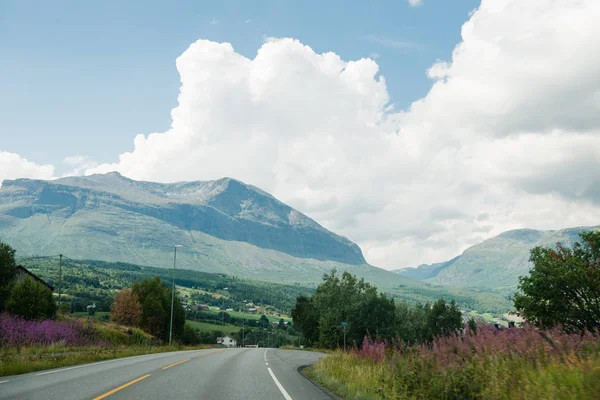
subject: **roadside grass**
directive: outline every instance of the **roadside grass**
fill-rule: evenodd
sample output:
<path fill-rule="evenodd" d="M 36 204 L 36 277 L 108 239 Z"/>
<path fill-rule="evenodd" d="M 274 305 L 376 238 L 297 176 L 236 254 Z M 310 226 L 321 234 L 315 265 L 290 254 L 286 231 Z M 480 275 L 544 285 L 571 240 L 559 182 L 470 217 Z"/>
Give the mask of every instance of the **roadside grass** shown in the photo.
<path fill-rule="evenodd" d="M 558 360 L 547 365 L 535 367 L 513 360 L 498 358 L 491 358 L 485 363 L 474 362 L 463 371 L 432 372 L 425 363 L 413 365 L 393 366 L 362 359 L 355 354 L 338 351 L 306 370 L 308 376 L 345 400 L 414 399 L 570 399 L 598 399 L 600 392 L 600 357 L 596 356 L 578 363 L 564 363 Z M 406 368 L 401 373 L 398 368 Z"/>
<path fill-rule="evenodd" d="M 40 322 L 22 320 L 17 317 L 0 314 L 3 319 L 4 341 L 0 347 L 0 376 L 14 375 L 93 362 L 132 356 L 180 350 L 211 348 L 216 346 L 204 345 L 191 347 L 178 345 L 172 346 L 159 345 L 155 338 L 140 329 L 94 319 L 80 318 L 68 315 L 59 316 L 57 320 L 44 321 L 37 331 L 33 330 Z M 54 331 L 55 336 L 49 337 L 34 336 Z M 77 337 L 76 333 L 83 334 Z"/>
<path fill-rule="evenodd" d="M 62 367 L 66 367 L 88 363 L 133 356 L 158 353 L 172 351 L 202 349 L 215 347 L 207 345 L 190 347 L 180 346 L 115 346 L 110 348 L 97 346 L 73 347 L 63 346 L 59 343 L 47 346 L 36 346 L 16 348 L 1 348 L 0 353 L 0 376 L 7 376 L 27 373 Z"/>
<path fill-rule="evenodd" d="M 524 330 L 519 332 L 506 330 L 502 333 L 487 332 L 477 335 L 457 336 L 436 341 L 430 346 L 408 346 L 378 342 L 368 342 L 360 349 L 354 349 L 348 352 L 337 351 L 322 359 L 306 371 L 307 376 L 346 400 L 405 399 L 591 399 L 600 399 L 600 340 L 597 336 L 589 335 L 584 336 L 563 334 L 557 330 L 544 331 Z"/>

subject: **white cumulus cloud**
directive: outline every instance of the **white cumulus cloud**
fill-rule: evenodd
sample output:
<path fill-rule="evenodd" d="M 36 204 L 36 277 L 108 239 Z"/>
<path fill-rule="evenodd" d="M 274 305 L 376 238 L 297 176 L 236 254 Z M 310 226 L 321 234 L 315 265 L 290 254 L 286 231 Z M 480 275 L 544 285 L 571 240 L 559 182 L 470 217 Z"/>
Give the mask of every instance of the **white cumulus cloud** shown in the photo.
<path fill-rule="evenodd" d="M 423 0 L 408 0 L 409 5 L 412 7 L 417 7 L 423 4 Z"/>
<path fill-rule="evenodd" d="M 3 180 L 8 179 L 26 178 L 37 179 L 49 179 L 53 178 L 54 172 L 54 167 L 51 165 L 39 165 L 26 159 L 15 153 L 0 151 L 0 186 Z"/>
<path fill-rule="evenodd" d="M 319 54 L 295 39 L 268 39 L 252 60 L 237 53 L 231 44 L 201 40 L 191 45 L 176 61 L 181 80 L 178 106 L 172 111 L 172 127 L 166 132 L 135 136 L 132 151 L 121 154 L 116 162 L 87 169 L 85 173 L 119 171 L 130 178 L 163 181 L 216 179 L 227 175 L 259 186 L 312 217 L 330 229 L 360 243 L 369 262 L 389 268 L 439 261 L 455 256 L 466 247 L 508 229 L 523 227 L 547 229 L 600 223 L 600 53 L 596 48 L 600 33 L 600 2 L 593 0 L 566 1 L 534 0 L 484 0 L 462 28 L 462 41 L 455 47 L 451 60 L 435 62 L 426 72 L 434 81 L 428 94 L 405 111 L 393 109 L 385 83 L 373 58 L 347 61 L 332 52 Z"/>
<path fill-rule="evenodd" d="M 69 156 L 64 158 L 63 163 L 71 169 L 62 176 L 71 176 L 82 175 L 85 171 L 95 167 L 98 165 L 95 161 L 89 159 L 88 156 L 82 155 L 76 155 L 74 156 Z"/>

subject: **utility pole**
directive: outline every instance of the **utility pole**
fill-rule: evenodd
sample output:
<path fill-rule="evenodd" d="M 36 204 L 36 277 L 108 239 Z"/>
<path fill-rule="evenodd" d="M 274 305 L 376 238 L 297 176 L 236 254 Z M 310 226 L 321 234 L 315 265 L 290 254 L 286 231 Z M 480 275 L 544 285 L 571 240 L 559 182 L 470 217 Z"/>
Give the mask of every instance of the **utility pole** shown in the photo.
<path fill-rule="evenodd" d="M 344 353 L 346 350 L 346 330 L 347 322 L 342 322 L 343 329 L 344 335 Z"/>
<path fill-rule="evenodd" d="M 244 327 L 245 323 L 245 319 L 243 319 L 242 332 L 242 347 L 245 348 L 245 336 L 244 331 L 245 325 Z"/>
<path fill-rule="evenodd" d="M 172 283 L 172 291 L 171 312 L 170 319 L 169 340 L 169 346 L 171 346 L 172 342 L 172 337 L 173 319 L 174 301 L 175 285 L 174 280 L 175 276 L 176 260 L 176 256 L 177 248 L 180 247 L 184 247 L 181 245 L 175 245 L 174 248 L 174 260 L 173 264 Z"/>
<path fill-rule="evenodd" d="M 61 253 L 59 256 L 59 283 L 58 287 L 59 291 L 58 299 L 58 303 L 59 309 L 61 304 L 62 284 L 62 260 L 63 256 Z"/>

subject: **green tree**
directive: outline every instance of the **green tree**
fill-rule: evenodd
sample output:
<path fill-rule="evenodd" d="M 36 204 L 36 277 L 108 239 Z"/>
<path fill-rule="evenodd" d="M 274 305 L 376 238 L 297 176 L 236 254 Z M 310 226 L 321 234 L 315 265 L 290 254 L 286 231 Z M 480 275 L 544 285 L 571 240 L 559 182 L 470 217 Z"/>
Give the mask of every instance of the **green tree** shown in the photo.
<path fill-rule="evenodd" d="M 365 335 L 390 336 L 394 331 L 395 309 L 394 301 L 379 293 L 375 287 L 345 271 L 340 277 L 334 269 L 331 273 L 325 275 L 314 296 L 310 299 L 303 296 L 298 297 L 292 315 L 294 323 L 302 332 L 308 344 L 329 348 L 342 347 L 343 343 L 344 331 L 341 322 L 347 322 L 346 336 L 349 343 L 353 341 L 361 343 Z"/>
<path fill-rule="evenodd" d="M 296 303 L 291 312 L 292 319 L 295 327 L 299 328 L 303 335 L 306 342 L 309 346 L 316 344 L 319 337 L 319 315 L 314 304 L 313 305 L 312 298 L 305 296 L 299 296 L 296 301 Z"/>
<path fill-rule="evenodd" d="M 421 343 L 426 340 L 427 332 L 427 308 L 421 303 L 415 305 L 404 302 L 399 302 L 396 306 L 395 331 L 395 335 L 406 343 L 411 345 Z"/>
<path fill-rule="evenodd" d="M 530 257 L 533 267 L 529 272 L 529 276 L 520 277 L 519 291 L 514 298 L 514 304 L 517 311 L 529 322 L 541 327 L 550 327 L 556 324 L 562 325 L 565 330 L 582 332 L 586 330 L 592 331 L 600 327 L 600 231 L 580 234 L 581 243 L 576 242 L 572 249 L 565 247 L 558 243 L 555 248 L 536 247 L 531 250 Z"/>
<path fill-rule="evenodd" d="M 163 281 L 162 282 L 158 276 L 151 279 L 145 279 L 140 282 L 135 282 L 132 286 L 132 291 L 137 297 L 142 307 L 142 314 L 140 320 L 140 326 L 150 334 L 165 341 L 169 341 L 169 335 L 171 304 L 171 289 L 166 287 Z M 185 312 L 181 303 L 177 295 L 175 295 L 173 311 L 173 337 L 177 338 L 182 335 L 185 323 Z"/>
<path fill-rule="evenodd" d="M 0 242 L 0 312 L 4 310 L 5 303 L 10 293 L 11 283 L 15 276 L 15 270 L 16 266 L 15 259 L 15 250 L 7 244 Z"/>
<path fill-rule="evenodd" d="M 184 327 L 183 332 L 181 336 L 181 342 L 185 345 L 195 345 L 200 344 L 200 340 L 201 340 L 199 333 L 199 331 L 188 324 L 185 324 Z"/>
<path fill-rule="evenodd" d="M 51 291 L 39 282 L 35 281 L 29 277 L 26 278 L 16 283 L 12 288 L 9 296 L 6 302 L 6 309 L 9 313 L 17 315 L 30 320 L 54 318 L 56 314 L 57 308 Z"/>
<path fill-rule="evenodd" d="M 427 339 L 431 341 L 434 337 L 452 334 L 463 327 L 462 318 L 462 314 L 460 310 L 453 299 L 450 303 L 446 303 L 444 299 L 440 299 L 430 307 L 426 304 L 427 316 Z"/>
<path fill-rule="evenodd" d="M 268 318 L 263 314 L 260 318 L 259 321 L 259 326 L 266 328 L 270 326 L 270 322 Z"/>

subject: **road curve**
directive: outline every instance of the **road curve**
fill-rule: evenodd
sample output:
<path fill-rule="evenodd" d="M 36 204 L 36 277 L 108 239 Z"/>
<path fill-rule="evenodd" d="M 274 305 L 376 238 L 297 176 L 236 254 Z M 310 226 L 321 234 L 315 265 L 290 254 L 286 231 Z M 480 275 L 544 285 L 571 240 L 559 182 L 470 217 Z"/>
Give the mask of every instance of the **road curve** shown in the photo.
<path fill-rule="evenodd" d="M 297 370 L 300 366 L 312 364 L 322 357 L 323 353 L 289 350 L 256 348 L 236 349 L 215 349 L 162 353 L 125 358 L 0 378 L 0 399 L 42 399 L 46 400 L 105 399 L 165 399 L 247 400 L 313 400 L 330 399 L 330 397 L 302 376 Z"/>

